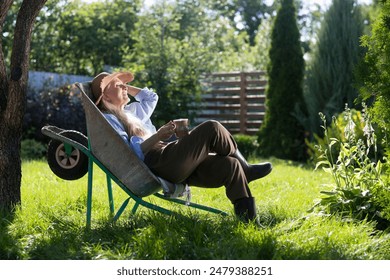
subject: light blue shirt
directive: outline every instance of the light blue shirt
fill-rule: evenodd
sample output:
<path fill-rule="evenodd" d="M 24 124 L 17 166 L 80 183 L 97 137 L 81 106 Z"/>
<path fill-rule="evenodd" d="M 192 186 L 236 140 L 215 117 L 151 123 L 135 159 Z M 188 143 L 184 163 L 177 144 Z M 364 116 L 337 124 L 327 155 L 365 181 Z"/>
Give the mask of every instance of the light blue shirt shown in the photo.
<path fill-rule="evenodd" d="M 125 106 L 126 113 L 131 114 L 139 119 L 142 123 L 147 131 L 151 134 L 156 133 L 156 128 L 152 123 L 150 118 L 157 104 L 158 100 L 158 95 L 152 91 L 147 88 L 143 88 L 136 96 L 135 99 L 138 101 Z M 137 155 L 143 162 L 144 156 L 140 146 L 144 140 L 140 137 L 134 136 L 129 137 L 123 125 L 118 119 L 117 117 L 112 114 L 103 113 L 104 116 L 108 121 L 111 125 L 129 146 Z"/>

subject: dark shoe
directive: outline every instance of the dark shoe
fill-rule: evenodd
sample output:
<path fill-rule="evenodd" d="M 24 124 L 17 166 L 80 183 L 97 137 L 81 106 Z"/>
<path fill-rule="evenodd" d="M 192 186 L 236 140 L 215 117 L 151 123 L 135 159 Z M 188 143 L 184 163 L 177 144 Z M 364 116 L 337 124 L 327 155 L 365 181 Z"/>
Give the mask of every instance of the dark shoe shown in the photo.
<path fill-rule="evenodd" d="M 262 178 L 268 175 L 272 170 L 272 164 L 268 162 L 264 162 L 266 163 L 253 164 L 249 164 L 247 170 L 245 171 L 248 182 L 248 183 L 255 180 Z"/>
<path fill-rule="evenodd" d="M 234 210 L 237 217 L 244 222 L 247 223 L 253 222 L 260 226 L 260 224 L 258 220 L 256 210 L 255 199 L 252 197 L 243 197 L 245 198 L 238 199 L 234 204 Z"/>
<path fill-rule="evenodd" d="M 255 164 L 249 164 L 244 157 L 239 151 L 240 150 L 236 150 L 236 152 L 231 156 L 239 160 L 240 163 L 243 168 L 247 178 L 248 183 L 255 180 L 262 178 L 269 174 L 272 170 L 272 164 L 268 162 Z"/>

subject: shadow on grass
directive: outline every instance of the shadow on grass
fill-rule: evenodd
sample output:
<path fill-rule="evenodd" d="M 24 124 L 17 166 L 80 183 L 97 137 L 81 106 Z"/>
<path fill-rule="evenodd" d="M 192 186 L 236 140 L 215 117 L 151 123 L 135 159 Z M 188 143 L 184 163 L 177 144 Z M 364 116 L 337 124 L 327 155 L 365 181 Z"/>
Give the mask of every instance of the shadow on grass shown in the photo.
<path fill-rule="evenodd" d="M 127 218 L 123 217 L 115 224 L 103 219 L 96 219 L 90 230 L 85 229 L 84 223 L 71 216 L 67 216 L 45 213 L 45 219 L 50 220 L 50 227 L 44 232 L 35 233 L 29 248 L 24 250 L 23 255 L 18 251 L 16 243 L 7 233 L 7 225 L 13 221 L 2 219 L 1 234 L 1 258 L 6 259 L 24 258 L 49 260 L 82 259 L 92 260 L 97 259 L 138 259 L 145 260 L 149 259 L 160 260 L 168 259 L 177 260 L 214 260 L 233 259 L 237 260 L 256 259 L 264 259 L 268 260 L 277 259 L 346 259 L 345 244 L 327 241 L 323 238 L 317 242 L 312 240 L 310 244 L 301 239 L 298 244 L 287 235 L 300 229 L 305 222 L 303 219 L 292 223 L 272 215 L 266 218 L 271 222 L 263 228 L 259 228 L 252 224 L 246 225 L 239 222 L 233 216 L 223 217 L 211 214 L 205 215 L 195 211 L 190 211 L 169 216 L 151 211 L 141 211 Z"/>
<path fill-rule="evenodd" d="M 275 251 L 276 237 L 271 231 L 258 229 L 253 225 L 244 225 L 232 218 L 221 217 L 217 215 L 201 215 L 195 212 L 182 215 L 180 214 L 169 216 L 149 211 L 132 216 L 128 219 L 123 218 L 115 224 L 102 220 L 95 222 L 91 230 L 87 230 L 79 224 L 64 217 L 55 216 L 47 217 L 52 221 L 50 229 L 44 233 L 38 234 L 28 252 L 29 259 L 126 259 L 155 259 L 159 260 L 168 259 L 272 259 Z"/>
<path fill-rule="evenodd" d="M 16 250 L 16 244 L 14 239 L 10 236 L 9 231 L 9 227 L 12 223 L 14 219 L 15 215 L 13 212 L 11 212 L 0 209 L 1 218 L 0 221 L 0 259 L 4 260 L 11 259 L 17 259 L 18 257 Z"/>

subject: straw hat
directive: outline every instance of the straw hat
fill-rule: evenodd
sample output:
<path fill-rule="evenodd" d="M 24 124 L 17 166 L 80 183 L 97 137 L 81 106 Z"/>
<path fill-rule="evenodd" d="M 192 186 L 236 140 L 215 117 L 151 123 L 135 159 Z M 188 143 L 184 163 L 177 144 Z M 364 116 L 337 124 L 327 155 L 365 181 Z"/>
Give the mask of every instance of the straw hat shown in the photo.
<path fill-rule="evenodd" d="M 120 80 L 125 84 L 130 82 L 133 81 L 134 77 L 132 73 L 128 72 L 117 72 L 110 74 L 106 72 L 103 72 L 99 74 L 92 80 L 91 87 L 92 93 L 96 101 L 95 104 L 98 105 L 102 98 L 104 93 L 104 91 L 107 86 L 110 82 L 116 78 Z"/>

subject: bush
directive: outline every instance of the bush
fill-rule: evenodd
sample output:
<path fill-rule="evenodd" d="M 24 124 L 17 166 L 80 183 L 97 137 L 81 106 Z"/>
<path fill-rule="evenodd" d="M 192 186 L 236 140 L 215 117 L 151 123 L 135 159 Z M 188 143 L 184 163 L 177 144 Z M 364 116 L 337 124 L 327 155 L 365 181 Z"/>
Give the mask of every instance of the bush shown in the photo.
<path fill-rule="evenodd" d="M 27 104 L 23 127 L 24 133 L 24 139 L 33 139 L 39 141 L 43 141 L 48 139 L 41 133 L 41 128 L 46 125 L 53 125 L 65 129 L 77 130 L 85 134 L 86 132 L 85 116 L 81 101 L 81 96 L 78 91 L 74 90 L 69 86 L 65 86 L 60 88 L 52 88 L 39 93 L 31 91 L 28 92 L 27 97 Z"/>
<path fill-rule="evenodd" d="M 357 72 L 358 76 L 356 80 L 361 83 L 361 97 L 368 102 L 370 101 L 374 102 L 372 109 L 373 118 L 375 122 L 388 131 L 390 131 L 390 122 L 388 121 L 390 117 L 390 89 L 389 85 L 390 67 L 389 59 L 390 55 L 390 1 L 376 1 L 380 12 L 375 18 L 372 24 L 372 29 L 371 34 L 361 37 L 362 46 L 367 49 L 366 55 Z"/>
<path fill-rule="evenodd" d="M 344 112 L 335 117 L 330 125 L 324 124 L 326 127 L 326 134 L 328 138 L 334 138 L 342 140 L 340 141 L 345 141 L 345 136 L 344 132 L 347 124 L 346 121 L 346 112 Z M 326 137 L 321 137 L 317 134 L 313 134 L 314 140 L 310 142 L 306 138 L 306 143 L 308 148 L 309 160 L 315 163 L 322 154 L 322 151 L 316 148 L 319 146 L 323 147 L 326 145 L 327 141 Z M 352 108 L 349 112 L 353 121 L 357 124 L 354 131 L 357 139 L 363 139 L 363 132 L 361 112 L 353 109 Z M 331 153 L 333 158 L 336 158 L 340 151 L 340 142 L 336 142 L 332 147 Z M 324 126 L 321 127 L 324 128 Z"/>
<path fill-rule="evenodd" d="M 41 159 L 45 157 L 47 149 L 47 147 L 43 144 L 42 143 L 32 139 L 26 139 L 21 141 L 21 158 L 24 159 L 30 160 L 37 159 Z"/>
<path fill-rule="evenodd" d="M 321 115 L 325 137 L 325 141 L 324 145 L 317 146 L 320 153 L 319 161 L 316 166 L 316 169 L 321 166 L 324 170 L 332 175 L 334 182 L 332 191 L 322 191 L 323 196 L 313 208 L 319 208 L 321 212 L 332 214 L 337 214 L 344 218 L 349 219 L 376 221 L 379 228 L 387 228 L 390 224 L 389 206 L 390 200 L 390 195 L 389 180 L 385 178 L 387 173 L 384 169 L 389 167 L 386 156 L 378 160 L 376 156 L 372 159 L 370 153 L 376 154 L 377 149 L 376 144 L 376 136 L 371 124 L 370 118 L 366 112 L 368 108 L 364 108 L 363 115 L 363 124 L 356 124 L 353 119 L 353 113 L 348 109 L 344 112 L 346 124 L 344 132 L 345 137 L 335 138 L 328 135 L 328 129 L 325 116 Z M 357 137 L 355 127 L 360 125 L 363 125 L 363 133 L 366 141 Z M 337 157 L 334 156 L 333 148 L 338 147 L 339 151 Z M 334 118 L 335 125 L 337 126 L 337 122 Z"/>
<path fill-rule="evenodd" d="M 257 136 L 252 136 L 241 134 L 235 134 L 237 135 L 233 135 L 235 140 L 236 140 L 238 147 L 238 148 L 242 154 L 245 158 L 254 157 L 258 154 L 258 150 L 259 146 L 257 139 Z"/>
<path fill-rule="evenodd" d="M 350 117 L 354 124 L 354 136 L 356 140 L 360 140 L 365 141 L 364 130 L 364 121 L 362 116 L 362 112 L 354 109 L 348 109 L 346 106 L 346 110 L 333 119 L 333 121 L 328 127 L 326 124 L 326 133 L 328 138 L 333 138 L 341 140 L 335 143 L 332 147 L 332 157 L 336 159 L 340 151 L 340 143 L 347 141 L 345 132 Z M 308 148 L 309 161 L 315 163 L 322 154 L 323 153 L 316 148 L 318 146 L 324 147 L 327 141 L 326 137 L 321 137 L 317 134 L 313 134 L 314 141 L 310 141 L 306 139 L 306 144 Z M 376 151 L 370 150 L 368 155 L 375 160 L 375 157 L 382 158 L 385 152 L 384 149 L 384 141 L 386 138 L 379 128 L 373 124 L 372 125 L 376 132 L 375 134 L 377 138 L 376 141 Z"/>

